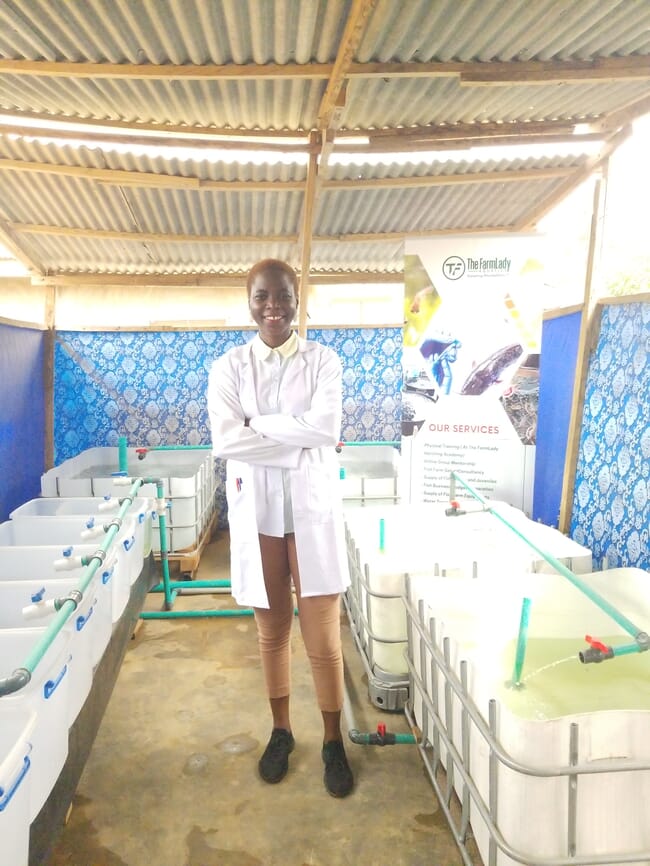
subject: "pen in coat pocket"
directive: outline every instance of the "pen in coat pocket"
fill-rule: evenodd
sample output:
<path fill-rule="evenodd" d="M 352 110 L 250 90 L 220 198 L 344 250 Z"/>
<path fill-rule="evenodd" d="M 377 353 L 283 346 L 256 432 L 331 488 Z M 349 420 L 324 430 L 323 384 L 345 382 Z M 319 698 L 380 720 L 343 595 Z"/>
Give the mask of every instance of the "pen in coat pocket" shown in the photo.
<path fill-rule="evenodd" d="M 242 479 L 240 478 L 236 478 L 236 486 L 237 492 L 241 492 L 242 486 Z"/>

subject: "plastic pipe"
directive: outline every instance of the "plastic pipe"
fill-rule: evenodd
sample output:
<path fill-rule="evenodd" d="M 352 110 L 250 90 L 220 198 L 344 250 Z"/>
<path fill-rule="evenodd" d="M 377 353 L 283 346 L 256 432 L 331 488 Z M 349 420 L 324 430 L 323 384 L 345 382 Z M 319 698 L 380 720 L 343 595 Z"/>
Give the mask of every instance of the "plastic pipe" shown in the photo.
<path fill-rule="evenodd" d="M 510 685 L 516 688 L 521 686 L 521 677 L 526 651 L 531 602 L 530 598 L 524 597 L 522 601 L 521 613 L 517 643 L 513 676 Z"/>
<path fill-rule="evenodd" d="M 385 519 L 380 517 L 379 522 L 379 548 L 380 552 L 384 552 L 385 548 Z"/>
<path fill-rule="evenodd" d="M 153 446 L 139 447 L 135 449 L 137 456 L 140 461 L 145 459 L 148 452 L 153 451 L 171 451 L 194 450 L 207 450 L 212 449 L 212 444 L 206 445 L 167 445 Z"/>
<path fill-rule="evenodd" d="M 189 618 L 222 617 L 228 618 L 249 616 L 253 616 L 253 609 L 244 608 L 232 609 L 231 608 L 218 610 L 194 610 L 178 611 L 174 610 L 156 611 L 145 611 L 140 614 L 140 618 L 145 619 Z"/>
<path fill-rule="evenodd" d="M 14 693 L 28 684 L 34 671 L 48 650 L 66 621 L 82 599 L 96 572 L 105 559 L 107 551 L 121 527 L 121 521 L 131 506 L 138 490 L 142 483 L 142 479 L 137 479 L 132 485 L 129 495 L 125 498 L 117 518 L 111 522 L 103 542 L 85 567 L 79 581 L 78 588 L 67 597 L 29 654 L 22 668 L 15 671 L 7 678 L 0 680 L 0 697 L 4 695 Z"/>
<path fill-rule="evenodd" d="M 208 580 L 204 581 L 200 580 L 174 581 L 169 581 L 169 586 L 174 589 L 197 589 L 220 588 L 227 588 L 231 587 L 231 583 L 230 579 L 217 579 L 213 580 Z M 159 592 L 164 591 L 164 584 L 157 584 L 151 588 L 150 592 Z"/>
<path fill-rule="evenodd" d="M 378 725 L 376 732 L 366 733 L 358 730 L 356 724 L 347 685 L 345 681 L 348 675 L 348 669 L 343 658 L 344 672 L 344 684 L 342 713 L 348 729 L 348 736 L 353 743 L 360 745 L 376 745 L 380 746 L 402 744 L 416 744 L 417 740 L 413 734 L 398 734 L 388 733 L 383 723 Z"/>
<path fill-rule="evenodd" d="M 343 441 L 339 442 L 339 447 L 355 447 L 378 446 L 392 446 L 396 447 L 401 445 L 401 442 L 397 440 L 380 440 L 378 441 Z"/>
<path fill-rule="evenodd" d="M 355 729 L 351 729 L 348 733 L 351 740 L 355 743 L 361 745 L 375 745 L 380 746 L 406 744 L 412 745 L 417 743 L 416 737 L 412 734 L 391 733 L 384 730 L 375 732 L 360 732 Z"/>
<path fill-rule="evenodd" d="M 547 553 L 538 547 L 495 509 L 490 506 L 488 502 L 456 473 L 452 471 L 451 478 L 460 482 L 470 494 L 484 505 L 485 509 L 495 516 L 518 536 L 523 541 L 540 555 L 561 574 L 565 577 L 603 611 L 635 639 L 640 638 L 644 645 L 639 647 L 637 651 L 642 651 L 648 648 L 646 633 L 620 612 L 603 597 L 581 580 L 569 569 L 552 555 Z"/>
<path fill-rule="evenodd" d="M 128 463 L 127 440 L 125 436 L 120 436 L 118 442 L 118 453 L 119 469 L 120 473 L 128 473 Z"/>

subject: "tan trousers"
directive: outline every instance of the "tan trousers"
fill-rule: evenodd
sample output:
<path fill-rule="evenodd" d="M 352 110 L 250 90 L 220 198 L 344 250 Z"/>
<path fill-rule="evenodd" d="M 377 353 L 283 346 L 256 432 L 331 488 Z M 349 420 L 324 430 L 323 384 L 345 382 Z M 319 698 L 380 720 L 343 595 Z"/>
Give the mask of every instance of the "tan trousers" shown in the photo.
<path fill-rule="evenodd" d="M 291 632 L 294 616 L 294 603 L 291 587 L 293 577 L 300 628 L 307 655 L 310 661 L 319 709 L 328 712 L 341 711 L 343 704 L 343 665 L 340 628 L 340 596 L 336 594 L 302 598 L 295 546 L 295 537 L 291 535 L 279 538 L 260 535 L 260 544 L 265 582 L 270 608 L 254 608 L 262 666 L 269 698 L 281 698 L 290 695 L 291 679 Z"/>

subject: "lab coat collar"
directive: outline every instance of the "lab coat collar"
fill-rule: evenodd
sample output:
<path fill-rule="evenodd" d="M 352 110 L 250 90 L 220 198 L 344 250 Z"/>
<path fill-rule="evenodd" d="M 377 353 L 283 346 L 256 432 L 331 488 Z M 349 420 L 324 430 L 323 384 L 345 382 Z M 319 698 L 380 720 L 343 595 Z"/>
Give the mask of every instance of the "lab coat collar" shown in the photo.
<path fill-rule="evenodd" d="M 273 349 L 264 343 L 258 333 L 254 338 L 252 342 L 252 350 L 258 360 L 267 360 L 273 351 L 277 351 L 284 360 L 294 354 L 298 349 L 298 338 L 296 332 L 292 331 L 290 337 L 280 346 L 275 349 Z"/>

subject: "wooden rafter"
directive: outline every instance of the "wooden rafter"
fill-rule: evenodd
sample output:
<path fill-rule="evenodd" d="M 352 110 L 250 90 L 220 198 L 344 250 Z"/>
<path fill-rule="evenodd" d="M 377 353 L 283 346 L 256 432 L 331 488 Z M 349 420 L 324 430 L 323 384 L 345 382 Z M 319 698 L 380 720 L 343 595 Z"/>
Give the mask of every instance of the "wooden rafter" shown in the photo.
<path fill-rule="evenodd" d="M 306 337 L 307 320 L 309 293 L 309 282 L 313 227 L 313 215 L 318 179 L 318 159 L 316 153 L 312 153 L 310 156 L 301 217 L 301 229 L 298 243 L 300 256 L 299 319 L 299 336 Z"/>
<path fill-rule="evenodd" d="M 368 18 L 378 0 L 353 0 L 336 57 L 318 113 L 318 128 L 322 130 L 329 127 L 331 116 L 335 109 L 338 97 L 361 40 L 364 34 Z"/>
<path fill-rule="evenodd" d="M 42 269 L 39 264 L 28 255 L 23 248 L 20 241 L 16 236 L 16 231 L 12 226 L 11 222 L 5 219 L 0 217 L 0 241 L 11 253 L 20 262 L 30 271 L 38 274 L 42 273 Z"/>
<path fill-rule="evenodd" d="M 401 152 L 459 148 L 528 143 L 556 143 L 597 140 L 602 139 L 603 131 L 619 127 L 604 118 L 593 123 L 588 132 L 577 132 L 576 124 L 551 121 L 547 123 L 469 124 L 462 126 L 426 126 L 417 128 L 380 130 L 332 130 L 324 136 L 316 135 L 313 146 L 306 134 L 303 144 L 285 144 L 283 138 L 272 132 L 267 133 L 267 140 L 215 139 L 216 133 L 206 131 L 199 127 L 189 127 L 182 137 L 159 127 L 159 135 L 141 135 L 139 123 L 130 125 L 130 133 L 125 126 L 118 132 L 101 132 L 90 127 L 78 133 L 61 128 L 35 128 L 30 126 L 11 124 L 0 124 L 0 135 L 55 139 L 66 142 L 86 141 L 101 144 L 118 144 L 191 148 L 199 150 L 239 150 L 303 154 L 308 155 L 312 150 L 356 153 Z M 336 138 L 341 135 L 345 141 Z"/>
<path fill-rule="evenodd" d="M 256 236 L 240 235 L 234 236 L 190 235 L 175 233 L 134 232 L 114 230 L 104 230 L 18 223 L 13 223 L 11 227 L 14 232 L 21 233 L 54 236 L 75 239 L 88 239 L 143 243 L 190 243 L 215 245 L 284 243 L 301 245 L 300 236 L 290 234 L 279 236 Z M 333 243 L 348 242 L 353 243 L 400 242 L 407 238 L 428 237 L 453 234 L 472 233 L 483 233 L 499 231 L 508 232 L 515 230 L 512 225 L 492 225 L 481 227 L 470 226 L 418 231 L 406 230 L 369 233 L 350 233 L 331 235 L 311 235 L 309 241 L 319 243 Z M 306 252 L 301 251 L 301 269 L 309 258 Z"/>
<path fill-rule="evenodd" d="M 582 167 L 574 173 L 572 177 L 568 178 L 548 196 L 535 204 L 528 214 L 521 218 L 515 227 L 518 232 L 533 228 L 540 219 L 589 177 L 597 171 L 600 165 L 606 162 L 612 154 L 631 134 L 631 126 L 627 126 L 608 139 L 599 153 L 587 159 Z"/>
<path fill-rule="evenodd" d="M 166 274 L 153 273 L 149 274 L 99 273 L 60 273 L 31 278 L 32 285 L 39 286 L 70 287 L 80 286 L 84 288 L 129 287 L 226 288 L 240 288 L 245 284 L 246 272 L 226 274 Z M 320 285 L 337 285 L 349 283 L 370 284 L 399 284 L 403 279 L 403 271 L 342 271 L 332 272 L 310 271 L 309 276 L 310 282 Z"/>
<path fill-rule="evenodd" d="M 283 153 L 309 153 L 308 139 L 305 134 L 305 144 L 287 143 L 284 138 L 274 141 L 270 132 L 268 141 L 258 139 L 243 141 L 244 134 L 239 133 L 239 139 L 231 138 L 221 139 L 218 132 L 200 129 L 195 132 L 181 134 L 167 132 L 166 127 L 158 126 L 158 134 L 141 134 L 139 123 L 131 125 L 131 133 L 92 130 L 88 128 L 76 133 L 64 128 L 55 126 L 38 129 L 31 126 L 3 122 L 0 126 L 0 134 L 37 138 L 60 139 L 67 141 L 86 141 L 102 143 L 122 143 L 130 145 L 159 146 L 184 148 L 232 150 L 271 151 Z M 70 124 L 76 122 L 71 119 Z"/>
<path fill-rule="evenodd" d="M 29 134 L 38 134 L 37 128 L 47 128 L 48 132 L 53 129 L 65 129 L 68 136 L 85 136 L 85 130 L 99 130 L 104 137 L 111 137 L 119 132 L 147 134 L 146 141 L 151 141 L 149 134 L 174 136 L 183 141 L 206 138 L 213 147 L 215 142 L 223 139 L 235 141 L 237 147 L 254 139 L 273 140 L 289 145 L 307 146 L 310 131 L 300 130 L 277 130 L 251 129 L 139 121 L 135 122 L 118 119 L 103 120 L 89 117 L 63 117 L 41 112 L 21 111 L 17 112 L 1 112 L 8 119 L 0 124 L 0 130 L 15 129 L 31 130 Z M 13 127 L 14 121 L 30 121 L 33 126 L 22 126 L 18 123 Z M 69 131 L 71 126 L 78 128 L 76 134 Z"/>
<path fill-rule="evenodd" d="M 624 57 L 603 57 L 588 61 L 572 60 L 488 62 L 384 62 L 354 63 L 352 53 L 346 66 L 346 76 L 352 78 L 413 78 L 458 77 L 463 85 L 539 84 L 601 80 L 632 80 L 650 77 L 650 57 L 646 55 L 632 55 Z M 279 79 L 332 80 L 336 75 L 336 63 L 280 64 L 148 64 L 42 61 L 1 59 L 0 74 L 92 79 L 225 80 L 261 79 Z M 349 19 L 353 26 L 365 26 L 365 17 L 351 12 Z M 376 5 L 372 0 L 361 0 L 361 5 Z"/>
<path fill-rule="evenodd" d="M 188 191 L 216 191 L 283 192 L 297 192 L 304 190 L 304 181 L 221 181 L 205 179 L 194 176 L 185 176 L 139 171 L 112 169 L 102 169 L 47 163 L 40 163 L 0 158 L 0 170 L 31 173 L 40 173 L 71 177 L 107 185 L 178 189 Z"/>
<path fill-rule="evenodd" d="M 279 181 L 208 180 L 194 176 L 165 174 L 114 169 L 102 169 L 46 163 L 39 163 L 0 158 L 0 171 L 53 174 L 108 185 L 194 191 L 237 192 L 305 192 L 305 181 Z M 567 176 L 576 169 L 563 167 L 547 167 L 536 169 L 517 169 L 487 172 L 467 172 L 444 175 L 431 175 L 404 177 L 328 180 L 321 177 L 319 182 L 323 190 L 336 190 L 410 188 L 448 185 L 536 180 Z"/>

